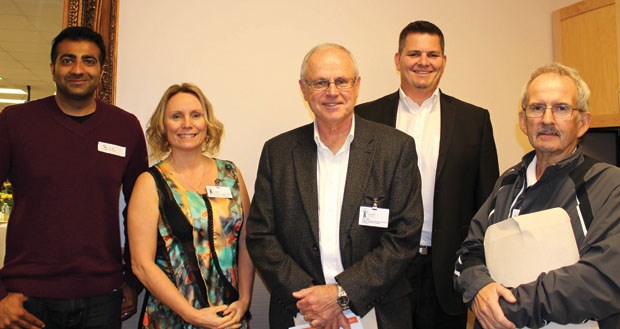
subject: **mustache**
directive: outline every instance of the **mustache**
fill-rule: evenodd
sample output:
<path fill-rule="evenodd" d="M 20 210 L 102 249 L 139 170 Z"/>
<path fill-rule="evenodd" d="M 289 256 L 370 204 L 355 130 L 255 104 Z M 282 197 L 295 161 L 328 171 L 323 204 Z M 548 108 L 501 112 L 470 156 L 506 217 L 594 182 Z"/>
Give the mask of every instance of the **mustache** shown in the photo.
<path fill-rule="evenodd" d="M 550 134 L 560 136 L 560 133 L 554 126 L 548 125 L 544 126 L 542 126 L 542 127 L 538 129 L 536 134 L 539 135 L 544 134 L 548 135 Z"/>

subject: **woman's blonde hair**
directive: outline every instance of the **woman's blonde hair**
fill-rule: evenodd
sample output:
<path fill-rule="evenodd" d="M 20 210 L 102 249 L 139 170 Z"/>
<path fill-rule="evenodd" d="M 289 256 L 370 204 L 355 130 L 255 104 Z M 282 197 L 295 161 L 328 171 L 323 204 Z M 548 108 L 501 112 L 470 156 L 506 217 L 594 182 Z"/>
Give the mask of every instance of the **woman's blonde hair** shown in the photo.
<path fill-rule="evenodd" d="M 212 105 L 201 90 L 196 85 L 189 83 L 184 83 L 180 85 L 175 83 L 166 90 L 149 120 L 146 132 L 146 137 L 152 159 L 158 161 L 167 156 L 171 149 L 166 133 L 164 122 L 165 110 L 170 99 L 174 96 L 180 93 L 187 93 L 196 96 L 205 112 L 205 119 L 207 126 L 207 131 L 206 138 L 204 142 L 203 151 L 211 155 L 216 155 L 219 150 L 221 140 L 224 133 L 224 128 L 222 123 L 215 117 Z"/>

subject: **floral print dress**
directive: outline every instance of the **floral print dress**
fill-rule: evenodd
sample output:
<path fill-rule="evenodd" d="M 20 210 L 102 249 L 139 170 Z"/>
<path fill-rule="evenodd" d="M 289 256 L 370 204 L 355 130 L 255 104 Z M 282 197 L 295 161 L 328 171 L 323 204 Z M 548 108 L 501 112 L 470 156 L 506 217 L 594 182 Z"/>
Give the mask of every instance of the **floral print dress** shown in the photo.
<path fill-rule="evenodd" d="M 157 252 L 155 262 L 177 287 L 181 293 L 196 309 L 225 304 L 227 289 L 216 269 L 209 241 L 209 216 L 208 209 L 212 210 L 213 244 L 216 250 L 220 266 L 226 278 L 234 287 L 238 287 L 237 266 L 238 241 L 243 219 L 243 209 L 239 191 L 239 184 L 236 167 L 232 162 L 214 158 L 218 171 L 218 176 L 213 185 L 229 188 L 233 198 L 219 197 L 210 197 L 186 190 L 175 176 L 170 165 L 161 161 L 149 169 L 158 185 L 160 215 L 158 226 Z M 142 312 L 141 328 L 174 329 L 196 328 L 185 322 L 175 313 L 157 300 L 154 296 L 147 294 Z M 247 328 L 245 321 L 242 328 Z"/>

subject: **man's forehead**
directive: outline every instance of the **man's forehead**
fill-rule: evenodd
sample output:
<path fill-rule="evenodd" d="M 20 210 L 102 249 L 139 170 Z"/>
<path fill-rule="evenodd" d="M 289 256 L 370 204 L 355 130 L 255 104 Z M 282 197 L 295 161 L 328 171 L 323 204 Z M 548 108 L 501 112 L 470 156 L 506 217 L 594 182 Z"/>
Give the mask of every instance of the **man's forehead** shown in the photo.
<path fill-rule="evenodd" d="M 440 47 L 440 41 L 441 41 L 439 36 L 435 34 L 413 32 L 415 33 L 409 33 L 407 36 L 406 41 L 418 41 L 422 39 L 428 40 L 436 42 L 436 46 Z"/>
<path fill-rule="evenodd" d="M 355 74 L 355 67 L 353 62 L 347 54 L 343 52 L 339 54 L 335 50 L 332 52 L 324 52 L 320 54 L 314 54 L 308 61 L 308 75 L 323 74 L 329 72 L 333 73 L 336 72 L 340 72 L 345 75 Z"/>
<path fill-rule="evenodd" d="M 90 41 L 82 40 L 76 40 L 78 41 L 70 40 L 62 40 L 57 46 L 57 50 L 59 55 L 68 54 L 90 54 L 94 56 L 98 56 L 100 52 L 99 47 L 94 43 Z"/>
<path fill-rule="evenodd" d="M 549 73 L 544 73 L 538 76 L 531 81 L 528 89 L 528 93 L 532 92 L 539 89 L 545 89 L 553 87 L 560 87 L 568 89 L 572 89 L 576 93 L 577 88 L 577 84 L 572 78 L 568 76 L 562 75 L 552 72 L 547 72 Z"/>

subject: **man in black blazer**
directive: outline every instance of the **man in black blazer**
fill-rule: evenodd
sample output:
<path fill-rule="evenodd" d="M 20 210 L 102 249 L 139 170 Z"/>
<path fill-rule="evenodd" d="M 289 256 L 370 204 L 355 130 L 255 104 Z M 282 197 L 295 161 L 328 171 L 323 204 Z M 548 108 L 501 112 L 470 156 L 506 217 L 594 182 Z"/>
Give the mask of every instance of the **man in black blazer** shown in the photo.
<path fill-rule="evenodd" d="M 412 296 L 413 325 L 415 329 L 465 328 L 467 316 L 465 307 L 459 295 L 453 290 L 452 277 L 456 253 L 467 234 L 470 220 L 489 194 L 499 174 L 497 154 L 488 110 L 464 102 L 441 92 L 438 87 L 447 59 L 444 53 L 444 40 L 442 31 L 431 22 L 418 21 L 411 23 L 402 30 L 399 40 L 399 50 L 395 55 L 395 63 L 401 77 L 401 88 L 396 92 L 368 103 L 358 105 L 355 110 L 360 117 L 394 127 L 415 137 L 422 182 L 422 196 L 424 203 L 424 222 L 418 256 L 407 273 L 414 290 Z"/>
<path fill-rule="evenodd" d="M 354 116 L 354 107 L 361 81 L 352 54 L 341 45 L 323 44 L 312 49 L 304 59 L 299 83 L 304 97 L 315 116 L 315 122 L 274 137 L 265 143 L 260 160 L 253 199 L 247 223 L 247 244 L 252 260 L 270 289 L 271 295 L 269 316 L 271 329 L 286 329 L 305 321 L 318 328 L 351 328 L 343 312 L 352 312 L 361 317 L 365 328 L 411 329 L 409 296 L 411 288 L 404 274 L 416 254 L 423 214 L 414 138 L 395 129 Z"/>

